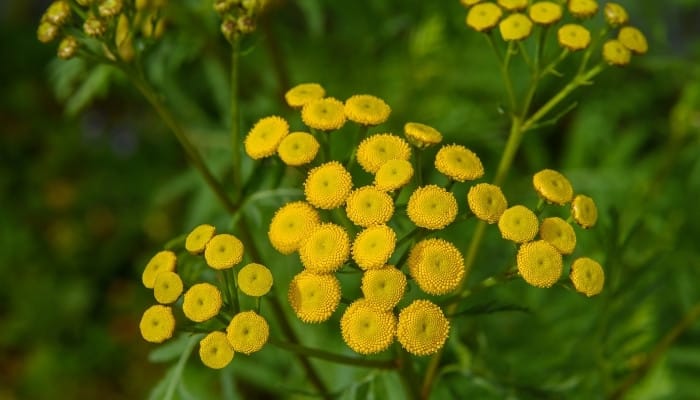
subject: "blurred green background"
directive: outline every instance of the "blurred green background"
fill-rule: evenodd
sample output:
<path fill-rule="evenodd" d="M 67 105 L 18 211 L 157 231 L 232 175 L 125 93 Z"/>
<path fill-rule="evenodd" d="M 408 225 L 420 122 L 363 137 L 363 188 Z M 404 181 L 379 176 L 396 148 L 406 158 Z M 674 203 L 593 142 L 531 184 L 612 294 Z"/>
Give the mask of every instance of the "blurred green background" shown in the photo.
<path fill-rule="evenodd" d="M 445 374 L 436 395 L 481 398 L 604 398 L 610 396 L 637 366 L 650 366 L 626 394 L 629 399 L 693 399 L 700 391 L 700 322 L 680 323 L 700 302 L 700 125 L 700 1 L 676 0 L 664 2 L 620 1 L 630 12 L 632 22 L 647 34 L 651 51 L 624 69 L 608 69 L 592 86 L 573 94 L 578 106 L 554 126 L 528 134 L 504 190 L 510 200 L 533 205 L 530 176 L 541 168 L 561 169 L 578 190 L 597 199 L 601 216 L 598 228 L 579 234 L 579 248 L 603 261 L 607 275 L 605 293 L 591 300 L 559 288 L 541 292 L 517 280 L 472 300 L 474 306 L 520 304 L 531 312 L 485 313 L 457 320 L 459 339 L 470 349 L 468 360 L 457 357 L 447 362 L 468 363 L 468 373 Z M 36 25 L 49 2 L 6 0 L 0 4 L 0 199 L 0 399 L 100 399 L 145 398 L 168 366 L 147 361 L 152 348 L 138 334 L 139 315 L 153 300 L 139 282 L 142 265 L 168 240 L 203 222 L 227 225 L 225 216 L 197 175 L 188 166 L 175 140 L 127 80 L 111 69 L 55 60 L 55 44 L 41 45 L 36 39 Z M 302 0 L 276 2 L 260 22 L 257 32 L 244 42 L 241 77 L 243 131 L 264 115 L 282 114 L 299 127 L 299 119 L 284 105 L 281 94 L 296 83 L 315 81 L 325 86 L 329 94 L 341 100 L 360 92 L 384 98 L 394 109 L 386 129 L 399 133 L 406 120 L 432 124 L 446 135 L 446 141 L 463 143 L 480 155 L 491 178 L 507 135 L 507 122 L 499 112 L 502 90 L 493 57 L 484 40 L 464 26 L 465 11 L 457 1 L 395 1 L 367 0 L 348 2 Z M 226 131 L 226 44 L 218 33 L 218 20 L 208 1 L 171 0 L 169 32 L 150 52 L 147 69 L 216 171 L 224 172 L 229 158 Z M 478 260 L 474 282 L 495 272 L 488 265 L 508 263 L 501 241 L 490 241 Z M 266 393 L 259 383 L 237 382 L 243 393 Z M 205 386 L 211 384 L 201 366 L 193 364 Z M 665 339 L 673 345 L 655 354 Z M 265 221 L 257 234 L 264 241 Z M 263 220 L 275 208 L 262 211 Z"/>

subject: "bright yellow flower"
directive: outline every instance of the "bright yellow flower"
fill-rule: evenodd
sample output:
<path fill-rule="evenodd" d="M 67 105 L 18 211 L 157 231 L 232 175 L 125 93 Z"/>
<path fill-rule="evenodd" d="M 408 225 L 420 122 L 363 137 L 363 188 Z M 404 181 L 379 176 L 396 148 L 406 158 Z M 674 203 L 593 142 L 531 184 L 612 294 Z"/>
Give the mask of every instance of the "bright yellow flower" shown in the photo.
<path fill-rule="evenodd" d="M 245 311 L 237 314 L 232 318 L 226 330 L 226 336 L 234 351 L 249 355 L 260 350 L 267 342 L 269 335 L 269 326 L 266 320 L 261 316 L 253 311 Z"/>
<path fill-rule="evenodd" d="M 466 19 L 466 25 L 479 32 L 485 32 L 495 27 L 498 23 L 503 13 L 500 7 L 493 3 L 489 2 L 487 3 L 481 3 L 474 6 L 468 12 Z"/>
<path fill-rule="evenodd" d="M 391 108 L 380 98 L 370 95 L 355 95 L 346 100 L 344 107 L 345 114 L 348 119 L 357 123 L 370 126 L 378 125 L 385 122 L 388 118 L 391 112 Z"/>
<path fill-rule="evenodd" d="M 539 234 L 541 239 L 545 240 L 552 245 L 562 254 L 570 254 L 574 251 L 576 244 L 576 235 L 572 226 L 564 220 L 558 217 L 550 217 L 544 219 L 541 224 Z"/>
<path fill-rule="evenodd" d="M 480 159 L 476 154 L 464 146 L 454 144 L 441 147 L 437 153 L 435 159 L 435 166 L 437 170 L 451 179 L 461 182 L 478 179 L 484 175 L 484 169 Z"/>
<path fill-rule="evenodd" d="M 311 101 L 321 99 L 325 96 L 325 89 L 320 85 L 316 83 L 303 83 L 305 84 L 300 84 L 292 88 L 285 93 L 285 101 L 292 107 L 299 108 Z"/>
<path fill-rule="evenodd" d="M 295 276 L 289 284 L 288 298 L 291 306 L 298 318 L 307 323 L 317 323 L 325 321 L 330 318 L 340 302 L 341 292 L 340 284 L 337 278 L 333 275 L 318 275 L 305 270 Z"/>
<path fill-rule="evenodd" d="M 315 207 L 322 209 L 333 209 L 342 205 L 345 201 L 352 188 L 352 177 L 342 164 L 336 161 L 331 161 L 314 168 L 310 171 L 304 184 L 304 189 L 307 201 Z"/>
<path fill-rule="evenodd" d="M 363 186 L 352 191 L 348 196 L 346 202 L 346 213 L 348 217 L 354 224 L 362 227 L 366 227 L 379 224 L 383 224 L 389 221 L 394 212 L 394 206 L 393 199 L 385 192 L 381 191 L 373 186 Z"/>
<path fill-rule="evenodd" d="M 231 268 L 242 261 L 244 250 L 243 244 L 236 236 L 229 234 L 217 234 L 207 243 L 204 254 L 204 257 L 208 265 L 213 268 L 219 270 Z"/>
<path fill-rule="evenodd" d="M 602 52 L 603 58 L 608 64 L 618 66 L 624 66 L 630 63 L 631 58 L 631 54 L 630 50 L 623 45 L 620 41 L 615 39 L 612 39 L 605 42 Z"/>
<path fill-rule="evenodd" d="M 377 134 L 368 137 L 359 144 L 356 155 L 358 162 L 363 169 L 370 173 L 376 173 L 381 166 L 387 161 L 396 159 L 403 160 L 409 160 L 411 155 L 411 151 L 408 143 L 399 137 L 391 134 Z"/>
<path fill-rule="evenodd" d="M 345 124 L 346 120 L 344 109 L 344 104 L 340 101 L 334 98 L 329 97 L 327 98 L 313 100 L 305 104 L 302 109 L 301 116 L 304 123 L 311 128 L 326 131 L 330 131 L 339 129 Z"/>
<path fill-rule="evenodd" d="M 359 299 L 349 305 L 341 318 L 340 324 L 342 337 L 347 345 L 355 352 L 366 355 L 371 354 L 375 354 L 387 349 L 393 343 L 396 330 L 396 318 L 391 311 L 382 311 L 370 306 L 365 299 Z"/>
<path fill-rule="evenodd" d="M 480 2 L 482 0 L 460 0 L 460 2 L 463 6 L 468 7 L 470 7 Z"/>
<path fill-rule="evenodd" d="M 432 238 L 424 240 L 415 245 L 412 249 L 408 261 L 409 271 L 414 280 L 423 291 L 429 294 L 436 295 L 441 295 L 450 293 L 455 290 L 460 283 L 464 276 L 465 271 L 464 260 L 459 250 L 451 243 L 445 240 Z"/>
<path fill-rule="evenodd" d="M 629 19 L 626 9 L 617 3 L 610 2 L 605 4 L 604 11 L 605 19 L 607 23 L 613 27 L 616 27 L 624 25 L 628 23 Z"/>
<path fill-rule="evenodd" d="M 276 212 L 271 221 L 268 233 L 268 237 L 273 247 L 282 254 L 290 254 L 298 250 L 302 242 L 320 222 L 320 217 L 317 211 L 307 203 L 303 201 L 297 201 L 285 205 Z"/>
<path fill-rule="evenodd" d="M 598 5 L 596 1 L 592 0 L 569 0 L 569 4 L 568 6 L 570 13 L 574 16 L 578 18 L 587 18 L 591 17 L 596 13 L 598 9 Z"/>
<path fill-rule="evenodd" d="M 425 148 L 433 145 L 438 144 L 442 141 L 442 134 L 434 128 L 424 124 L 412 122 L 409 122 L 404 125 L 404 133 L 407 139 L 415 146 L 419 148 Z"/>
<path fill-rule="evenodd" d="M 467 198 L 470 209 L 476 217 L 491 224 L 496 223 L 507 207 L 507 201 L 499 186 L 486 183 L 481 183 L 471 187 L 468 193 Z"/>
<path fill-rule="evenodd" d="M 498 227 L 503 238 L 518 243 L 523 243 L 531 241 L 537 234 L 539 226 L 539 222 L 537 217 L 531 210 L 524 206 L 520 205 L 516 205 L 505 210 L 499 219 L 498 223 Z"/>
<path fill-rule="evenodd" d="M 533 24 L 525 14 L 519 13 L 513 13 L 502 20 L 499 24 L 499 28 L 503 40 L 508 41 L 516 41 L 526 39 L 531 33 Z"/>
<path fill-rule="evenodd" d="M 412 164 L 406 160 L 388 160 L 376 171 L 374 184 L 377 189 L 388 192 L 396 190 L 406 185 L 412 177 L 414 172 Z"/>
<path fill-rule="evenodd" d="M 396 235 L 394 231 L 386 225 L 374 225 L 364 230 L 357 235 L 352 246 L 352 257 L 362 270 L 375 269 L 384 267 L 394 251 L 396 242 Z"/>
<path fill-rule="evenodd" d="M 450 325 L 439 306 L 427 300 L 415 300 L 408 306 L 401 310 L 398 318 L 397 331 L 397 338 L 399 342 L 406 351 L 414 355 L 423 356 L 434 354 L 438 352 L 443 346 L 449 333 Z"/>
<path fill-rule="evenodd" d="M 208 367 L 214 369 L 221 369 L 225 367 L 231 362 L 234 357 L 234 351 L 224 332 L 218 331 L 213 331 L 203 338 L 200 342 L 199 354 L 203 364 Z"/>
<path fill-rule="evenodd" d="M 175 329 L 175 321 L 172 310 L 170 307 L 162 305 L 153 305 L 145 311 L 140 321 L 139 327 L 142 337 L 147 341 L 153 343 L 161 343 L 172 337 Z"/>
<path fill-rule="evenodd" d="M 604 282 L 605 278 L 602 266 L 596 261 L 586 257 L 582 257 L 574 261 L 571 267 L 570 278 L 574 286 L 577 291 L 584 294 L 589 297 L 599 294 L 602 290 L 604 286 Z"/>
<path fill-rule="evenodd" d="M 528 3 L 528 0 L 497 0 L 497 2 L 500 6 L 506 10 L 510 11 L 514 11 L 521 10 L 527 7 Z"/>
<path fill-rule="evenodd" d="M 648 50 L 648 46 L 646 38 L 642 32 L 638 29 L 630 26 L 626 26 L 621 28 L 618 34 L 618 40 L 627 48 L 634 54 L 645 54 Z"/>
<path fill-rule="evenodd" d="M 407 280 L 405 274 L 392 265 L 388 265 L 383 268 L 368 270 L 363 273 L 361 284 L 361 290 L 369 305 L 384 311 L 388 311 L 394 308 L 402 298 L 405 292 L 407 284 Z"/>
<path fill-rule="evenodd" d="M 549 1 L 541 1 L 531 5 L 529 11 L 529 16 L 535 23 L 543 25 L 550 25 L 559 21 L 562 17 L 562 8 L 559 4 Z"/>
<path fill-rule="evenodd" d="M 571 214 L 575 222 L 585 229 L 593 227 L 597 223 L 598 214 L 596 205 L 593 199 L 587 196 L 578 194 L 573 198 L 571 205 Z"/>
<path fill-rule="evenodd" d="M 195 284 L 185 292 L 182 308 L 183 312 L 188 319 L 195 322 L 203 322 L 212 318 L 218 314 L 223 304 L 221 293 L 217 287 L 207 282 Z"/>
<path fill-rule="evenodd" d="M 245 151 L 251 158 L 255 160 L 274 155 L 280 143 L 284 137 L 288 135 L 289 131 L 289 124 L 283 118 L 276 116 L 270 116 L 260 119 L 249 132 L 245 139 L 244 143 Z"/>
<path fill-rule="evenodd" d="M 319 143 L 313 135 L 305 132 L 293 132 L 284 138 L 281 142 L 277 150 L 278 155 L 285 164 L 291 166 L 300 166 L 310 163 L 316 156 L 320 147 Z"/>
<path fill-rule="evenodd" d="M 571 51 L 575 51 L 584 49 L 588 47 L 591 41 L 590 33 L 584 26 L 577 24 L 565 24 L 559 28 L 557 35 L 558 35 L 558 41 L 561 46 Z"/>
<path fill-rule="evenodd" d="M 563 205 L 571 201 L 573 194 L 573 188 L 567 178 L 557 171 L 549 169 L 545 169 L 536 173 L 533 177 L 533 185 L 538 195 L 548 202 L 560 205 Z"/>
<path fill-rule="evenodd" d="M 170 272 L 175 270 L 176 262 L 176 254 L 168 250 L 163 250 L 154 255 L 147 264 L 142 275 L 142 281 L 144 286 L 150 289 L 154 288 L 155 281 L 158 274 L 162 272 Z"/>
<path fill-rule="evenodd" d="M 268 268 L 261 264 L 255 263 L 249 263 L 238 271 L 237 281 L 239 289 L 245 294 L 250 296 L 257 297 L 263 296 L 269 292 L 273 283 L 273 277 L 271 272 Z"/>
<path fill-rule="evenodd" d="M 453 194 L 445 189 L 435 185 L 427 185 L 416 189 L 411 195 L 408 201 L 407 208 L 407 213 L 410 219 L 416 226 L 433 230 L 443 229 L 455 220 L 458 210 L 457 202 Z"/>
<path fill-rule="evenodd" d="M 336 271 L 347 261 L 350 251 L 350 244 L 348 233 L 341 227 L 332 223 L 324 223 L 315 227 L 308 238 L 303 241 L 299 251 L 301 261 L 307 270 L 316 273 L 330 273 Z"/>
<path fill-rule="evenodd" d="M 162 304 L 169 304 L 175 302 L 183 292 L 183 283 L 180 277 L 177 273 L 170 271 L 159 273 L 154 284 L 154 296 L 157 301 Z"/>
<path fill-rule="evenodd" d="M 214 226 L 207 224 L 201 224 L 193 229 L 186 238 L 185 245 L 186 250 L 192 254 L 201 254 L 205 249 L 206 245 L 211 239 L 214 236 L 216 229 Z"/>
<path fill-rule="evenodd" d="M 523 244 L 519 248 L 517 255 L 517 267 L 520 274 L 527 283 L 533 286 L 543 288 L 548 288 L 555 284 L 561 275 L 562 271 L 563 263 L 562 257 L 555 247 L 543 240 L 540 240 Z"/>

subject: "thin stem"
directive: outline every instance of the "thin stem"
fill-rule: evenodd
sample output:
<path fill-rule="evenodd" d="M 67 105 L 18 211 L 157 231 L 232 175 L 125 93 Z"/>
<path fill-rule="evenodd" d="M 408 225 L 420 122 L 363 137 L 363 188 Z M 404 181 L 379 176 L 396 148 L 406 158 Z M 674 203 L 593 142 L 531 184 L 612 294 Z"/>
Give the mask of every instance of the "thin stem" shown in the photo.
<path fill-rule="evenodd" d="M 331 362 L 358 367 L 382 369 L 395 369 L 398 367 L 395 360 L 378 360 L 356 357 L 351 357 L 329 352 L 324 350 L 309 347 L 294 343 L 284 341 L 271 337 L 267 340 L 271 345 L 290 352 Z"/>
<path fill-rule="evenodd" d="M 423 182 L 422 170 L 421 165 L 422 167 L 422 150 L 417 148 L 416 147 L 415 156 L 415 172 L 417 184 L 418 186 L 422 186 Z"/>
<path fill-rule="evenodd" d="M 351 153 L 346 168 L 349 172 L 354 165 L 356 160 L 356 154 L 359 143 L 366 137 L 369 127 L 370 126 L 364 125 L 360 125 L 358 130 L 353 137 Z"/>
<path fill-rule="evenodd" d="M 180 378 L 184 370 L 185 365 L 189 357 L 195 346 L 204 335 L 202 334 L 195 334 L 190 337 L 172 373 L 173 375 L 170 380 L 163 398 L 165 400 L 169 400 L 173 399 L 177 386 L 180 382 Z"/>
<path fill-rule="evenodd" d="M 241 149 L 240 126 L 239 86 L 239 72 L 240 40 L 237 35 L 231 42 L 231 65 L 230 88 L 230 111 L 232 163 L 234 187 L 239 194 L 242 187 L 241 166 Z"/>
<path fill-rule="evenodd" d="M 420 388 L 418 387 L 419 381 L 416 377 L 411 358 L 404 349 L 397 345 L 397 357 L 399 365 L 399 375 L 405 388 L 406 398 L 413 399 L 419 399 Z"/>
<path fill-rule="evenodd" d="M 503 62 L 501 66 L 501 71 L 502 77 L 504 81 L 509 103 L 511 112 L 515 112 L 516 108 L 516 101 L 514 88 L 509 69 L 511 57 L 514 51 L 513 47 L 514 45 L 512 40 L 508 44 Z"/>

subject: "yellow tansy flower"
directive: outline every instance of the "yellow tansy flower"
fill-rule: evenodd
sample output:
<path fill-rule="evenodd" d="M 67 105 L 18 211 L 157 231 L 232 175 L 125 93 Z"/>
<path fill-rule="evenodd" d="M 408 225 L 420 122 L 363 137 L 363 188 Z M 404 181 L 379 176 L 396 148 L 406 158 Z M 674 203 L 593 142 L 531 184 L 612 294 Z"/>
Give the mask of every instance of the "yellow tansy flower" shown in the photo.
<path fill-rule="evenodd" d="M 285 93 L 285 99 L 288 105 L 295 108 L 299 108 L 311 101 L 321 99 L 325 96 L 325 89 L 317 83 L 303 83 L 292 88 Z"/>
<path fill-rule="evenodd" d="M 554 170 L 549 169 L 545 169 L 536 173 L 533 177 L 533 185 L 538 195 L 548 202 L 560 205 L 563 205 L 571 201 L 573 194 L 573 189 L 569 180 L 560 173 Z"/>
<path fill-rule="evenodd" d="M 355 352 L 366 355 L 371 354 L 375 354 L 387 349 L 393 343 L 396 330 L 396 318 L 392 312 L 388 311 L 382 311 L 368 305 L 366 299 L 359 299 L 350 304 L 341 318 L 340 324 L 342 337 L 346 344 Z"/>
<path fill-rule="evenodd" d="M 73 36 L 65 36 L 59 44 L 57 51 L 57 56 L 61 59 L 67 60 L 72 58 L 76 53 L 78 49 L 79 45 L 77 39 Z"/>
<path fill-rule="evenodd" d="M 550 1 L 541 1 L 531 5 L 529 9 L 529 15 L 533 22 L 543 25 L 550 25 L 559 21 L 562 17 L 562 9 L 561 5 Z"/>
<path fill-rule="evenodd" d="M 604 271 L 600 264 L 594 260 L 586 257 L 582 257 L 574 261 L 571 267 L 570 278 L 574 286 L 577 291 L 584 294 L 589 297 L 599 294 L 602 290 L 604 286 Z"/>
<path fill-rule="evenodd" d="M 634 54 L 645 54 L 648 50 L 648 46 L 646 38 L 642 32 L 638 29 L 630 26 L 626 26 L 621 28 L 618 34 L 618 40 Z"/>
<path fill-rule="evenodd" d="M 214 226 L 207 224 L 201 224 L 193 229 L 186 238 L 185 245 L 186 250 L 192 254 L 201 254 L 205 249 L 206 245 L 211 239 L 214 236 L 216 229 Z"/>
<path fill-rule="evenodd" d="M 500 6 L 506 10 L 510 11 L 514 11 L 521 10 L 527 7 L 528 3 L 528 0 L 497 0 L 497 2 Z"/>
<path fill-rule="evenodd" d="M 175 302 L 183 292 L 183 283 L 179 275 L 171 271 L 167 271 L 159 274 L 156 278 L 154 286 L 154 296 L 157 301 L 162 304 L 169 304 Z"/>
<path fill-rule="evenodd" d="M 223 304 L 220 290 L 214 285 L 205 282 L 196 284 L 189 288 L 185 293 L 182 308 L 183 312 L 188 319 L 195 322 L 203 322 L 212 318 L 218 314 Z"/>
<path fill-rule="evenodd" d="M 409 271 L 414 280 L 423 291 L 429 294 L 436 295 L 441 295 L 450 293 L 455 290 L 463 278 L 465 271 L 464 260 L 459 250 L 451 243 L 445 240 L 432 238 L 424 240 L 415 245 L 412 249 L 408 261 Z"/>
<path fill-rule="evenodd" d="M 544 219 L 541 224 L 539 234 L 541 239 L 545 240 L 552 245 L 562 254 L 570 254 L 574 251 L 576 244 L 576 235 L 572 226 L 564 220 L 558 217 L 550 217 Z"/>
<path fill-rule="evenodd" d="M 617 3 L 609 2 L 605 4 L 604 10 L 604 14 L 606 22 L 613 27 L 616 27 L 624 25 L 628 23 L 629 19 L 626 9 Z"/>
<path fill-rule="evenodd" d="M 158 274 L 175 270 L 176 262 L 176 256 L 174 252 L 168 250 L 164 250 L 155 254 L 149 261 L 144 269 L 142 276 L 142 282 L 145 287 L 150 289 L 154 288 L 155 280 Z"/>
<path fill-rule="evenodd" d="M 502 20 L 499 24 L 499 30 L 504 41 L 516 41 L 526 39 L 531 33 L 533 24 L 525 14 L 519 13 L 513 13 Z"/>
<path fill-rule="evenodd" d="M 404 295 L 407 284 L 407 280 L 405 274 L 392 265 L 389 265 L 383 268 L 368 270 L 363 273 L 361 284 L 361 290 L 369 305 L 384 311 L 388 311 L 394 308 Z"/>
<path fill-rule="evenodd" d="M 540 240 L 523 244 L 519 248 L 517 255 L 517 267 L 520 274 L 527 283 L 533 286 L 543 288 L 548 288 L 555 284 L 561 275 L 563 264 L 562 256 L 555 247 L 543 240 Z"/>
<path fill-rule="evenodd" d="M 476 217 L 491 224 L 496 223 L 507 207 L 507 201 L 499 186 L 486 183 L 481 183 L 471 187 L 468 193 L 467 198 L 470 209 Z"/>
<path fill-rule="evenodd" d="M 250 296 L 257 297 L 263 296 L 269 292 L 273 283 L 273 277 L 271 272 L 268 268 L 261 264 L 255 263 L 249 263 L 238 271 L 237 281 L 239 289 L 245 294 Z"/>
<path fill-rule="evenodd" d="M 416 226 L 434 230 L 443 229 L 455 220 L 458 210 L 457 202 L 453 194 L 445 189 L 435 185 L 427 185 L 416 189 L 409 198 L 407 206 L 407 213 L 410 219 Z"/>
<path fill-rule="evenodd" d="M 302 109 L 301 116 L 304 123 L 311 128 L 326 131 L 330 131 L 339 129 L 345 124 L 346 120 L 344 109 L 344 104 L 340 101 L 331 97 L 313 100 L 305 104 Z"/>
<path fill-rule="evenodd" d="M 449 333 L 450 325 L 439 306 L 427 300 L 415 300 L 408 306 L 401 310 L 398 318 L 397 331 L 397 338 L 399 342 L 406 351 L 414 355 L 423 356 L 434 354 L 438 352 L 443 346 Z"/>
<path fill-rule="evenodd" d="M 153 305 L 146 310 L 142 316 L 139 324 L 139 328 L 142 336 L 146 341 L 153 343 L 161 343 L 172 337 L 175 329 L 175 321 L 172 310 L 170 307 L 162 305 Z"/>
<path fill-rule="evenodd" d="M 204 253 L 204 257 L 208 265 L 213 268 L 219 270 L 231 268 L 242 261 L 244 250 L 243 244 L 236 236 L 229 234 L 217 234 L 206 245 Z"/>
<path fill-rule="evenodd" d="M 298 250 L 302 242 L 320 222 L 320 217 L 317 211 L 307 203 L 303 201 L 297 201 L 285 205 L 276 212 L 271 221 L 268 233 L 268 237 L 273 247 L 282 254 L 290 254 Z"/>
<path fill-rule="evenodd" d="M 460 0 L 460 2 L 463 6 L 468 7 L 470 7 L 480 2 L 482 0 Z"/>
<path fill-rule="evenodd" d="M 325 321 L 330 318 L 340 302 L 341 292 L 340 284 L 337 278 L 333 275 L 318 275 L 305 270 L 295 276 L 289 284 L 288 298 L 291 306 L 298 318 L 307 323 L 317 323 Z"/>
<path fill-rule="evenodd" d="M 433 145 L 438 144 L 442 141 L 442 135 L 439 131 L 432 127 L 424 124 L 413 122 L 409 122 L 404 125 L 404 134 L 411 144 L 419 148 L 425 148 Z"/>
<path fill-rule="evenodd" d="M 266 344 L 269 336 L 269 326 L 266 320 L 261 316 L 253 311 L 245 311 L 237 314 L 232 318 L 226 330 L 226 336 L 234 351 L 248 355 L 258 351 Z"/>
<path fill-rule="evenodd" d="M 304 240 L 299 250 L 301 261 L 307 270 L 316 273 L 330 273 L 337 270 L 347 261 L 350 251 L 350 244 L 348 233 L 341 227 L 332 223 L 324 223 L 319 225 L 313 230 L 308 238 Z"/>
<path fill-rule="evenodd" d="M 495 27 L 498 23 L 503 13 L 502 9 L 495 4 L 490 2 L 478 4 L 472 7 L 469 11 L 466 18 L 466 25 L 479 32 L 485 32 Z"/>
<path fill-rule="evenodd" d="M 346 202 L 346 213 L 349 219 L 356 225 L 363 227 L 367 227 L 372 225 L 383 224 L 389 221 L 394 212 L 394 206 L 393 199 L 386 193 L 372 186 L 363 186 L 352 191 L 348 196 Z"/>
<path fill-rule="evenodd" d="M 630 63 L 631 57 L 631 53 L 629 49 L 623 45 L 620 41 L 615 39 L 611 39 L 606 41 L 604 45 L 602 50 L 603 58 L 608 64 L 618 66 L 624 66 Z"/>
<path fill-rule="evenodd" d="M 336 161 L 332 161 L 313 168 L 309 173 L 304 184 L 304 190 L 307 201 L 315 207 L 322 209 L 333 209 L 342 205 L 345 201 L 352 188 L 352 177 L 342 164 Z"/>
<path fill-rule="evenodd" d="M 454 144 L 441 147 L 437 153 L 435 159 L 435 166 L 437 170 L 451 179 L 461 182 L 478 179 L 484 175 L 484 169 L 480 159 L 476 154 L 464 146 Z"/>
<path fill-rule="evenodd" d="M 565 24 L 559 28 L 557 35 L 559 44 L 563 47 L 571 51 L 575 51 L 584 49 L 589 46 L 591 39 L 590 33 L 584 26 L 577 24 Z"/>
<path fill-rule="evenodd" d="M 71 11 L 70 4 L 66 1 L 62 0 L 58 0 L 51 3 L 47 9 L 42 17 L 42 20 L 48 21 L 53 24 L 59 26 L 65 23 L 69 19 L 71 15 Z"/>
<path fill-rule="evenodd" d="M 381 166 L 387 161 L 396 159 L 403 160 L 409 160 L 411 155 L 411 151 L 408 143 L 399 137 L 391 134 L 376 134 L 365 139 L 359 144 L 356 155 L 358 162 L 364 170 L 370 173 L 376 173 Z"/>
<path fill-rule="evenodd" d="M 393 191 L 399 189 L 407 184 L 413 176 L 414 171 L 411 163 L 406 160 L 389 160 L 384 163 L 377 171 L 375 175 L 374 184 L 377 189 L 384 191 Z"/>
<path fill-rule="evenodd" d="M 384 267 L 394 251 L 396 242 L 396 235 L 394 231 L 386 225 L 374 225 L 360 232 L 355 239 L 352 246 L 352 256 L 358 266 L 364 270 L 381 268 Z"/>
<path fill-rule="evenodd" d="M 288 135 L 289 131 L 289 124 L 283 118 L 276 116 L 270 116 L 260 119 L 249 132 L 245 139 L 244 143 L 245 151 L 251 158 L 255 160 L 274 155 L 280 143 L 284 137 Z"/>
<path fill-rule="evenodd" d="M 570 13 L 574 16 L 578 18 L 588 18 L 592 16 L 596 13 L 598 9 L 598 5 L 596 1 L 592 0 L 569 0 L 568 8 Z"/>
<path fill-rule="evenodd" d="M 587 196 L 578 194 L 573 198 L 571 205 L 571 214 L 575 222 L 585 229 L 593 227 L 597 223 L 598 214 L 596 205 L 593 199 Z"/>
<path fill-rule="evenodd" d="M 234 350 L 229 342 L 225 333 L 220 331 L 213 331 L 206 336 L 200 341 L 199 354 L 203 364 L 208 367 L 214 369 L 221 369 L 225 367 L 231 362 L 234 357 Z"/>
<path fill-rule="evenodd" d="M 277 150 L 278 155 L 285 164 L 291 166 L 300 166 L 310 163 L 316 156 L 320 147 L 319 143 L 313 135 L 305 132 L 293 132 L 284 138 L 281 142 Z"/>
<path fill-rule="evenodd" d="M 537 217 L 531 210 L 524 206 L 520 205 L 516 205 L 505 210 L 499 219 L 498 223 L 498 227 L 503 238 L 518 243 L 523 243 L 531 241 L 537 234 L 539 226 L 539 222 Z"/>
<path fill-rule="evenodd" d="M 374 126 L 385 122 L 388 118 L 391 112 L 391 108 L 380 98 L 370 95 L 355 95 L 346 100 L 344 107 L 346 117 L 350 120 L 363 125 Z"/>

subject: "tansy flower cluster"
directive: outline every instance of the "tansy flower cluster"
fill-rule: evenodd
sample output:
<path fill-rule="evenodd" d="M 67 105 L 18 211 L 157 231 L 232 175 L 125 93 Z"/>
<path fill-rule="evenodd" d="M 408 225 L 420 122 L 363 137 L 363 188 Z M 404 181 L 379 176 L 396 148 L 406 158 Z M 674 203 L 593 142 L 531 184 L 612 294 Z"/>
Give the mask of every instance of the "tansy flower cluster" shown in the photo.
<path fill-rule="evenodd" d="M 172 250 L 163 250 L 154 255 L 147 264 L 142 274 L 142 282 L 146 288 L 152 289 L 157 304 L 150 307 L 144 312 L 139 325 L 142 336 L 147 342 L 160 343 L 172 337 L 179 325 L 181 332 L 208 332 L 200 342 L 199 355 L 204 365 L 214 369 L 221 369 L 228 365 L 236 353 L 251 354 L 261 349 L 267 341 L 270 327 L 264 317 L 254 310 L 242 310 L 238 292 L 256 299 L 267 294 L 273 285 L 272 272 L 262 264 L 252 262 L 243 265 L 244 245 L 236 236 L 225 233 L 216 233 L 215 227 L 205 224 L 195 227 L 186 237 L 183 250 L 179 256 Z M 193 273 L 191 266 L 196 264 L 192 258 L 202 258 L 207 266 Z M 192 275 L 210 276 L 214 274 L 221 278 L 215 281 L 192 279 Z M 186 275 L 179 273 L 178 259 L 190 266 Z"/>

